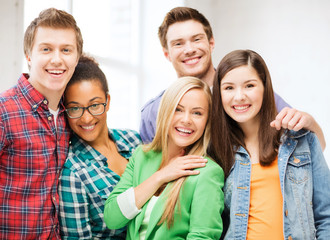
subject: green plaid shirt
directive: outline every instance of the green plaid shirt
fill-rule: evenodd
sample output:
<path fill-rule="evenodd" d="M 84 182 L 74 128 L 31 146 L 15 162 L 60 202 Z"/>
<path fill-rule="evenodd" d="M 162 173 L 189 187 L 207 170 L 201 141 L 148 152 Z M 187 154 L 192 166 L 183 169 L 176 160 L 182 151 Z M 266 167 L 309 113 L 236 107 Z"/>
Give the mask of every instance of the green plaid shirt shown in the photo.
<path fill-rule="evenodd" d="M 60 228 L 62 239 L 125 239 L 126 229 L 111 230 L 106 227 L 103 218 L 104 205 L 106 200 L 113 189 L 120 179 L 120 176 L 107 167 L 107 159 L 92 147 L 75 135 L 72 135 L 68 156 L 63 168 L 60 178 L 59 188 L 60 206 L 59 221 L 60 219 Z M 114 141 L 120 154 L 127 159 L 131 156 L 134 150 L 141 142 L 140 136 L 136 131 L 128 130 L 117 130 L 113 129 L 109 131 L 109 135 Z"/>

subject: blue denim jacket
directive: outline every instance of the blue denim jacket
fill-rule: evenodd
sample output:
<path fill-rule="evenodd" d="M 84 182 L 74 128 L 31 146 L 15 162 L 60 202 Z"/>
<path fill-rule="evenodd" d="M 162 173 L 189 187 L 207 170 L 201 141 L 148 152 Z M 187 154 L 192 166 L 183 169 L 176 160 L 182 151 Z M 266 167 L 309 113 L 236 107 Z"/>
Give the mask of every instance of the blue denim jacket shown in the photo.
<path fill-rule="evenodd" d="M 278 164 L 281 188 L 283 197 L 284 239 L 330 239 L 330 172 L 327 164 L 324 158 L 321 147 L 315 134 L 305 130 L 296 132 L 292 131 L 287 131 L 282 137 L 282 143 L 279 149 L 278 158 Z M 224 187 L 225 199 L 225 213 L 230 216 L 230 223 L 224 239 L 246 239 L 250 202 L 250 186 L 251 164 L 249 156 L 246 150 L 240 146 L 235 156 L 235 162 L 227 179 Z"/>

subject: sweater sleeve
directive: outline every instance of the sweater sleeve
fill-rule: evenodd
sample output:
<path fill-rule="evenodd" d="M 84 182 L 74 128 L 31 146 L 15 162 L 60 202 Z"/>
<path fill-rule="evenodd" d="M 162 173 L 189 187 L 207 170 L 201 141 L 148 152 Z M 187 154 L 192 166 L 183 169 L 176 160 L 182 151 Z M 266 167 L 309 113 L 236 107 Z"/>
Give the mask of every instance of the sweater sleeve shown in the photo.
<path fill-rule="evenodd" d="M 108 198 L 105 204 L 104 213 L 104 220 L 106 224 L 109 229 L 117 229 L 126 226 L 131 219 L 126 217 L 128 217 L 127 212 L 131 211 L 128 209 L 124 210 L 124 213 L 121 209 L 126 205 L 122 203 L 126 200 L 124 199 L 128 200 L 130 191 L 129 189 L 133 187 L 134 165 L 135 161 L 135 157 L 139 151 L 142 151 L 141 147 L 138 147 L 133 154 L 128 163 L 124 173 L 121 178 L 119 182 L 114 189 Z M 119 196 L 119 201 L 117 200 Z M 134 214 L 136 215 L 138 213 L 138 212 Z"/>

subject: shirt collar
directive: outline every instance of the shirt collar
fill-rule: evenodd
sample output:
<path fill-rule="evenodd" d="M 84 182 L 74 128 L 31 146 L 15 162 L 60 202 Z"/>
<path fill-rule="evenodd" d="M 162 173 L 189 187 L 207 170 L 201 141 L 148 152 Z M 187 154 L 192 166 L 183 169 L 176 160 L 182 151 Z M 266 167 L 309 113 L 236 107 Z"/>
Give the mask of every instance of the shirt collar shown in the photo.
<path fill-rule="evenodd" d="M 18 88 L 24 97 L 31 106 L 32 107 L 32 111 L 37 111 L 40 105 L 44 110 L 48 110 L 48 101 L 41 93 L 36 90 L 28 80 L 29 79 L 29 75 L 25 73 L 23 73 L 20 77 L 17 84 Z M 59 113 L 61 113 L 64 111 L 63 96 L 59 104 L 60 110 L 59 108 Z"/>

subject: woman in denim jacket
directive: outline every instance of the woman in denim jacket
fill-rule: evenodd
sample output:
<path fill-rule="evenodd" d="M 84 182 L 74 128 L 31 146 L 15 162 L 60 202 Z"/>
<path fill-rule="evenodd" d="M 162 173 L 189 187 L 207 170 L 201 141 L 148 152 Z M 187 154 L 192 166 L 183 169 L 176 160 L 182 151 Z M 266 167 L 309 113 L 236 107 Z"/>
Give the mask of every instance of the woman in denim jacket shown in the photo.
<path fill-rule="evenodd" d="M 211 136 L 212 141 L 210 149 L 214 158 L 219 160 L 221 165 L 225 172 L 226 180 L 224 188 L 225 198 L 225 215 L 230 217 L 228 229 L 223 237 L 227 239 L 330 239 L 330 173 L 322 152 L 318 139 L 315 134 L 304 129 L 297 132 L 290 130 L 282 130 L 278 131 L 270 124 L 277 114 L 273 94 L 271 79 L 266 65 L 261 56 L 250 50 L 236 50 L 226 55 L 217 68 L 214 84 L 213 93 L 212 131 Z"/>

